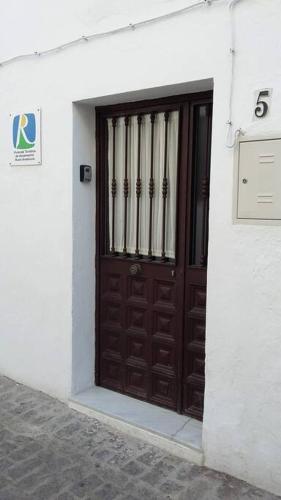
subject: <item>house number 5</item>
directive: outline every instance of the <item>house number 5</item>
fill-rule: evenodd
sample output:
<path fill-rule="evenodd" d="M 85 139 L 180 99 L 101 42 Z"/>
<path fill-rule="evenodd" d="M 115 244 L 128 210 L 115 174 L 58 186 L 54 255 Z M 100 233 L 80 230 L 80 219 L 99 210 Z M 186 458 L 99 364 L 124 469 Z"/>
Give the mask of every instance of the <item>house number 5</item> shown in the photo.
<path fill-rule="evenodd" d="M 255 111 L 255 116 L 258 118 L 262 118 L 266 116 L 268 112 L 269 108 L 269 106 L 268 102 L 263 99 L 267 99 L 271 96 L 269 90 L 263 90 L 259 92 L 256 104 Z"/>

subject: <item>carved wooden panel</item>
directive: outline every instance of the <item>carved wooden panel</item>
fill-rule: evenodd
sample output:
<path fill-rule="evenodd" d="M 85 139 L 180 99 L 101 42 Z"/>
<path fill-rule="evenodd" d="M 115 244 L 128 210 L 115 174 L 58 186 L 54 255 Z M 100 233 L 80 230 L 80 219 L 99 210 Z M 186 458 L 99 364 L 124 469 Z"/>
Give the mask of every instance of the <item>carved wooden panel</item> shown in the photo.
<path fill-rule="evenodd" d="M 188 409 L 188 414 L 197 419 L 202 419 L 204 403 L 204 386 L 200 387 L 196 386 L 196 384 L 192 385 L 192 383 L 188 388 L 188 390 L 186 394 L 186 405 Z"/>
<path fill-rule="evenodd" d="M 154 303 L 160 305 L 166 305 L 168 304 L 173 306 L 174 302 L 174 295 L 175 285 L 176 284 L 163 281 L 156 280 L 154 287 Z"/>
<path fill-rule="evenodd" d="M 204 378 L 205 364 L 205 359 L 204 352 L 203 354 L 199 354 L 194 356 L 193 361 L 193 365 L 192 367 L 194 375 Z"/>
<path fill-rule="evenodd" d="M 175 315 L 170 313 L 156 311 L 158 312 L 154 312 L 153 319 L 153 334 L 158 336 L 161 337 L 166 337 L 171 339 L 175 338 L 176 331 L 175 330 Z"/>
<path fill-rule="evenodd" d="M 152 344 L 152 364 L 153 368 L 158 368 L 171 371 L 173 375 L 175 374 L 174 370 L 176 365 L 176 346 L 174 342 L 165 344 L 162 342 L 157 340 L 157 342 L 154 341 Z"/>
<path fill-rule="evenodd" d="M 121 332 L 117 330 L 112 329 L 104 328 L 101 340 L 102 340 L 102 351 L 108 355 L 116 356 L 121 359 L 120 355 L 121 351 Z"/>
<path fill-rule="evenodd" d="M 107 358 L 104 354 L 101 361 L 101 375 L 104 387 L 111 388 L 118 390 L 122 389 L 122 364 L 113 359 Z"/>
<path fill-rule="evenodd" d="M 164 405 L 172 409 L 176 409 L 176 393 L 177 395 L 176 386 L 176 380 L 165 375 L 160 373 L 153 373 L 152 378 L 152 401 L 158 404 Z"/>
<path fill-rule="evenodd" d="M 191 349 L 195 350 L 197 349 L 204 350 L 205 344 L 205 319 L 197 318 L 190 318 L 190 313 L 187 323 L 189 331 L 188 342 Z"/>
<path fill-rule="evenodd" d="M 145 399 L 147 398 L 147 373 L 146 369 L 142 369 L 138 367 L 133 365 L 128 365 L 130 366 L 126 366 L 126 374 L 125 383 L 126 393 L 133 395 L 138 396 Z"/>
<path fill-rule="evenodd" d="M 105 300 L 102 306 L 102 316 L 103 324 L 108 326 L 115 327 L 120 327 L 121 325 L 121 311 L 119 303 L 114 303 L 113 301 Z"/>
<path fill-rule="evenodd" d="M 145 365 L 147 364 L 146 360 L 147 350 L 147 340 L 145 336 L 127 335 L 126 358 L 126 360 L 132 363 Z"/>
<path fill-rule="evenodd" d="M 147 333 L 147 310 L 130 304 L 130 306 L 128 306 L 127 311 L 127 329 L 131 331 L 135 331 L 143 334 Z"/>
<path fill-rule="evenodd" d="M 196 310 L 198 309 L 199 311 L 204 313 L 206 306 L 206 287 L 202 286 L 191 285 L 191 291 L 190 289 L 191 299 L 191 307 L 195 309 Z"/>
<path fill-rule="evenodd" d="M 103 288 L 102 292 L 103 296 L 112 296 L 116 298 L 117 299 L 121 299 L 121 277 L 119 273 L 107 273 L 103 282 Z"/>
<path fill-rule="evenodd" d="M 128 299 L 136 299 L 142 301 L 147 301 L 148 299 L 148 286 L 147 281 L 142 278 L 135 278 L 129 277 L 128 280 Z"/>

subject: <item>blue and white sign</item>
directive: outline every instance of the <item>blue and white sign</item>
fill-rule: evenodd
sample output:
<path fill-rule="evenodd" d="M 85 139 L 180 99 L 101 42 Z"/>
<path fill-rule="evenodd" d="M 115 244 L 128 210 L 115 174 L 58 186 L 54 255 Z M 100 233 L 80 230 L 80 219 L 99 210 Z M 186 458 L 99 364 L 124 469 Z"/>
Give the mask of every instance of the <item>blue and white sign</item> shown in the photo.
<path fill-rule="evenodd" d="M 16 113 L 10 115 L 10 133 L 13 153 L 10 165 L 16 166 L 37 165 L 41 165 L 41 112 L 39 108 L 35 110 L 30 110 L 24 113 Z"/>

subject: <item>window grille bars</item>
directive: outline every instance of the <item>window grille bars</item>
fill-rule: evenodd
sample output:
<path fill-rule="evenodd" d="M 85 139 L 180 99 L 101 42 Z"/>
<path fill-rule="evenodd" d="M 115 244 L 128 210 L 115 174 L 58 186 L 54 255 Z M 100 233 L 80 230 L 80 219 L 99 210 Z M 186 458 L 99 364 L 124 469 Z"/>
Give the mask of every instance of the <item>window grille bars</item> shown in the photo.
<path fill-rule="evenodd" d="M 179 111 L 158 111 L 142 114 L 121 116 L 108 119 L 109 135 L 108 149 L 109 183 L 111 190 L 109 201 L 109 248 L 112 255 L 134 256 L 136 258 L 145 257 L 151 260 L 156 258 L 164 262 L 170 258 L 175 259 L 176 194 L 178 130 Z"/>

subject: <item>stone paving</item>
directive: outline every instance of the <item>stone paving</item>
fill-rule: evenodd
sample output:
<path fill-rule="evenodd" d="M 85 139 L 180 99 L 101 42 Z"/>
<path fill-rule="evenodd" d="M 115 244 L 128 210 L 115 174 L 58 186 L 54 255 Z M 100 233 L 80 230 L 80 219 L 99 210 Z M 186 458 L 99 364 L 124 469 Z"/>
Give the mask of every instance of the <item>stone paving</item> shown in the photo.
<path fill-rule="evenodd" d="M 273 500 L 277 497 L 224 474 L 215 472 L 203 467 L 199 467 L 169 454 L 145 442 L 128 436 L 96 420 L 71 410 L 64 404 L 40 392 L 29 389 L 4 377 L 0 377 L 0 500 L 82 500 L 141 500 L 175 499 L 180 500 L 252 500 L 256 499 Z"/>

